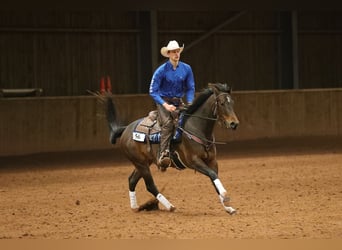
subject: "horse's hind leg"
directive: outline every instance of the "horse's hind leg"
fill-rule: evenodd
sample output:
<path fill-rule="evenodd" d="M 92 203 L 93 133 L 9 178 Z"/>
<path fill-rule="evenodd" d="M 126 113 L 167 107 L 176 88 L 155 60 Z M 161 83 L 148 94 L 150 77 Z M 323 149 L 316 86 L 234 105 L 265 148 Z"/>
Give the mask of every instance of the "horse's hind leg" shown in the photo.
<path fill-rule="evenodd" d="M 129 191 L 130 205 L 132 209 L 132 210 L 137 211 L 139 210 L 138 202 L 137 201 L 135 189 L 137 184 L 141 178 L 140 172 L 135 169 L 131 174 L 128 179 L 129 183 Z"/>
<path fill-rule="evenodd" d="M 159 202 L 168 210 L 170 211 L 174 211 L 176 208 L 168 201 L 164 195 L 159 192 L 155 184 L 149 168 L 146 168 L 143 175 L 142 176 L 145 182 L 146 187 L 149 192 L 154 195 Z"/>
<path fill-rule="evenodd" d="M 144 167 L 138 166 L 137 167 L 132 173 L 129 178 L 129 193 L 131 208 L 135 211 L 139 211 L 140 206 L 139 208 L 137 201 L 135 190 L 135 188 L 139 180 L 142 178 L 144 179 L 145 185 L 147 189 L 162 205 L 166 207 L 166 209 L 170 211 L 174 211 L 175 207 L 161 194 L 155 184 L 149 168 L 148 166 Z"/>

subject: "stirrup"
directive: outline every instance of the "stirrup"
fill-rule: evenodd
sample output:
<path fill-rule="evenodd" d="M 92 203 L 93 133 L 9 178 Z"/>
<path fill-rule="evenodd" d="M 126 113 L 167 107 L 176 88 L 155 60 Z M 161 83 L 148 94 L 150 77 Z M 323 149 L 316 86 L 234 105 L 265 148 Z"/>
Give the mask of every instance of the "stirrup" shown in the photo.
<path fill-rule="evenodd" d="M 168 168 L 171 164 L 171 160 L 169 151 L 165 151 L 161 153 L 159 158 L 158 161 L 158 167 L 163 171 L 165 171 L 167 167 Z"/>

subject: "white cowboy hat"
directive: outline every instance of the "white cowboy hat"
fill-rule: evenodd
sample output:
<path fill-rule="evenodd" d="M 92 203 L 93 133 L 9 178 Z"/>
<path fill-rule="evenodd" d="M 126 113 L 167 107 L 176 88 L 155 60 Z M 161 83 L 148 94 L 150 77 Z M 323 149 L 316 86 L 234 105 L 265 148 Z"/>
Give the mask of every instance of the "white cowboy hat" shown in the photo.
<path fill-rule="evenodd" d="M 180 53 L 182 52 L 184 48 L 184 43 L 182 47 L 180 47 L 177 41 L 173 40 L 171 41 L 169 41 L 168 45 L 166 47 L 162 47 L 160 51 L 162 56 L 167 57 L 169 57 L 168 52 L 169 51 L 173 50 L 180 49 Z"/>

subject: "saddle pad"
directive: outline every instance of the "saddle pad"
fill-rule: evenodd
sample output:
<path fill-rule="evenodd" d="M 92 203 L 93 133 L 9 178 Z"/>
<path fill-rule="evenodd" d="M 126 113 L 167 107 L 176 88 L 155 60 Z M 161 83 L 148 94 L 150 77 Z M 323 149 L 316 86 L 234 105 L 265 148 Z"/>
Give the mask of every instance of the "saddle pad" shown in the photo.
<path fill-rule="evenodd" d="M 157 116 L 158 114 L 156 110 L 150 112 L 147 116 L 143 118 L 137 123 L 136 127 L 133 132 L 133 140 L 141 142 L 146 142 L 146 137 L 152 143 L 160 143 L 161 129 L 159 124 L 157 121 Z M 177 128 L 172 138 L 172 143 L 179 143 L 181 139 L 182 131 L 178 128 Z M 182 122 L 183 116 L 182 114 L 179 120 L 179 126 Z"/>
<path fill-rule="evenodd" d="M 140 121 L 135 129 L 136 132 L 138 132 L 146 134 L 153 134 L 159 132 L 160 132 L 160 127 L 158 123 L 157 122 L 157 112 L 156 110 L 149 112 L 148 116 L 145 117 Z"/>

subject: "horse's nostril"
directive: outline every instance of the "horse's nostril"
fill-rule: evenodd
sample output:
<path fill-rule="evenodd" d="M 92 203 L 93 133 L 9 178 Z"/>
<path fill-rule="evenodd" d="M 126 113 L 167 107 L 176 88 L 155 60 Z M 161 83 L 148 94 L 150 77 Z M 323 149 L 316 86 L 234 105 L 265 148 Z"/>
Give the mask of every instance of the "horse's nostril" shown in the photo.
<path fill-rule="evenodd" d="M 230 125 L 231 129 L 236 129 L 238 125 L 237 123 L 233 122 L 231 122 Z"/>

